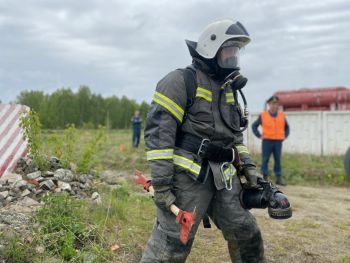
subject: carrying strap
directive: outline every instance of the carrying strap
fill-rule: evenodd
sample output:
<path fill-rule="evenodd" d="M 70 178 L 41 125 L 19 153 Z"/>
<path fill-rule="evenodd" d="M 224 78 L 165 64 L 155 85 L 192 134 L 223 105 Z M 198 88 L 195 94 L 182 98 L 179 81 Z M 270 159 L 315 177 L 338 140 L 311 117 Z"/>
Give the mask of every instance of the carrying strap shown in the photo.
<path fill-rule="evenodd" d="M 196 80 L 196 71 L 193 65 L 192 65 L 185 67 L 187 68 L 178 69 L 183 72 L 184 80 L 186 88 L 186 92 L 187 96 L 186 106 L 185 115 L 193 104 L 196 94 L 197 81 Z"/>

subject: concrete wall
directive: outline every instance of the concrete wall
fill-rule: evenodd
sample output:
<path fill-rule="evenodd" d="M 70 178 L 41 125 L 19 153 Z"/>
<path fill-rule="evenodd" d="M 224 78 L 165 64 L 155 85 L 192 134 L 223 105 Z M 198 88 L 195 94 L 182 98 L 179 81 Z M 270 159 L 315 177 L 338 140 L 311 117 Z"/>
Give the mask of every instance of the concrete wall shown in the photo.
<path fill-rule="evenodd" d="M 284 141 L 283 150 L 284 152 L 295 153 L 305 153 L 319 155 L 330 155 L 337 154 L 341 155 L 345 153 L 350 144 L 350 111 L 331 111 L 327 112 L 315 111 L 305 111 L 303 112 L 285 112 L 290 128 L 290 136 Z M 251 125 L 258 117 L 259 113 L 252 113 L 250 116 L 250 123 L 249 127 L 245 133 L 245 139 L 250 151 L 260 153 L 261 151 L 261 140 L 255 137 L 251 129 Z"/>

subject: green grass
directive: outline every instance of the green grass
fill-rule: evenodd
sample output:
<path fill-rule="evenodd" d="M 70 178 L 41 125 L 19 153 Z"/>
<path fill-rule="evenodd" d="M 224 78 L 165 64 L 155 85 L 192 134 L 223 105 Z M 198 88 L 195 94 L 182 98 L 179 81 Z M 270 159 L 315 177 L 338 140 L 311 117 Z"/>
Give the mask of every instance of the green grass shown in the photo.
<path fill-rule="evenodd" d="M 1 234 L 0 235 L 0 239 L 1 239 L 6 242 L 7 245 L 2 248 L 0 248 L 0 259 L 2 259 L 6 261 L 4 262 L 19 263 L 30 263 L 34 261 L 35 260 L 35 256 L 33 254 L 31 244 L 29 244 L 18 237 L 12 236 L 8 236 Z"/>
<path fill-rule="evenodd" d="M 90 205 L 84 200 L 77 200 L 65 193 L 56 195 L 54 194 L 47 195 L 43 200 L 45 205 L 39 210 L 34 220 L 38 226 L 35 230 L 35 235 L 37 243 L 46 248 L 46 251 L 51 255 L 58 256 L 64 260 L 69 261 L 77 261 L 81 256 L 83 251 L 90 250 L 91 246 L 95 248 L 101 244 L 98 234 L 98 230 L 95 224 L 86 224 L 86 221 L 84 208 Z"/>
<path fill-rule="evenodd" d="M 348 255 L 347 255 L 341 258 L 340 261 L 342 263 L 350 263 L 350 254 Z"/>
<path fill-rule="evenodd" d="M 138 149 L 133 149 L 131 142 L 131 131 L 127 130 L 110 130 L 106 132 L 106 136 L 99 148 L 95 150 L 95 153 L 92 160 L 92 166 L 99 171 L 109 169 L 127 171 L 138 169 L 143 171 L 147 171 L 148 167 L 144 150 L 144 144 L 141 135 L 141 142 Z M 79 161 L 84 150 L 84 146 L 93 139 L 96 132 L 96 130 L 78 130 L 77 140 L 74 146 L 72 160 L 76 163 Z M 55 155 L 52 143 L 50 143 L 50 137 L 54 136 L 63 139 L 65 134 L 61 131 L 45 131 L 44 135 L 45 141 L 43 148 L 45 153 L 49 155 Z M 121 149 L 123 144 L 125 148 L 124 152 Z"/>
<path fill-rule="evenodd" d="M 282 162 L 283 176 L 289 184 L 302 185 L 349 185 L 347 181 L 343 165 L 343 156 L 324 156 L 292 154 L 282 153 Z M 125 171 L 131 171 L 138 169 L 148 173 L 149 170 L 144 151 L 144 143 L 141 135 L 141 143 L 138 149 L 131 148 L 131 130 L 111 130 L 107 132 L 106 138 L 100 147 L 100 149 L 96 149 L 96 153 L 93 158 L 92 164 L 98 171 L 110 169 Z M 91 140 L 96 132 L 95 130 L 78 130 L 79 134 L 73 156 L 73 161 L 78 161 L 83 151 L 83 146 Z M 259 169 L 261 165 L 261 156 L 256 154 L 252 156 Z M 44 147 L 46 153 L 53 154 L 52 146 L 46 141 Z M 53 134 L 63 137 L 63 132 L 51 132 L 45 131 L 46 138 Z M 270 170 L 272 175 L 273 161 L 273 157 L 270 160 Z M 125 151 L 120 150 L 121 145 L 125 145 Z"/>
<path fill-rule="evenodd" d="M 45 201 L 45 205 L 38 213 L 35 219 L 35 238 L 32 244 L 25 244 L 18 239 L 12 239 L 9 246 L 5 250 L 7 258 L 11 258 L 12 262 L 26 262 L 26 257 L 32 262 L 82 262 L 90 260 L 90 262 L 139 262 L 143 248 L 147 241 L 153 225 L 155 213 L 155 207 L 151 198 L 141 193 L 144 191 L 127 178 L 124 183 L 116 188 L 96 185 L 96 190 L 100 193 L 102 200 L 102 205 L 93 204 L 87 200 L 81 200 L 65 195 L 50 195 Z M 283 154 L 282 161 L 284 175 L 288 184 L 315 185 L 349 185 L 346 181 L 341 156 L 325 157 L 306 155 L 299 155 Z M 128 129 L 120 131 L 108 131 L 105 139 L 94 154 L 90 164 L 99 172 L 110 169 L 124 171 L 131 174 L 136 168 L 145 172 L 149 171 L 144 152 L 143 140 L 138 150 L 131 147 L 131 133 Z M 78 162 L 84 150 L 84 146 L 95 137 L 96 130 L 78 130 L 77 141 L 72 152 L 72 162 Z M 291 232 L 299 231 L 305 228 L 317 231 L 322 227 L 317 220 L 311 219 L 292 223 L 284 230 Z M 50 155 L 54 155 L 54 147 L 48 138 L 53 135 L 61 141 L 64 137 L 64 132 L 45 131 L 44 136 L 44 152 Z M 289 252 L 285 247 L 276 245 L 273 249 L 274 255 L 284 255 Z M 37 245 L 45 246 L 45 250 L 43 254 L 32 253 L 28 255 L 28 251 L 34 251 Z M 348 229 L 348 225 L 339 223 L 336 227 L 344 232 Z M 307 199 L 313 199 L 316 195 L 307 193 L 300 197 Z M 260 166 L 260 155 L 254 155 L 254 159 Z M 113 245 L 120 246 L 115 252 L 110 251 Z M 345 255 L 341 262 L 348 262 L 349 257 Z"/>
<path fill-rule="evenodd" d="M 147 241 L 152 227 L 155 214 L 153 202 L 148 196 L 135 193 L 135 189 L 131 190 L 127 182 L 115 190 L 106 186 L 99 189 L 103 203 L 99 205 L 94 204 L 87 200 L 81 200 L 64 193 L 47 195 L 44 200 L 45 204 L 38 212 L 33 221 L 34 226 L 32 243 L 25 242 L 16 237 L 7 238 L 8 245 L 0 251 L 0 259 L 5 259 L 12 263 L 39 262 L 60 262 L 84 262 L 89 259 L 89 262 L 139 262 L 143 246 Z M 46 250 L 41 254 L 33 253 L 38 245 Z M 112 245 L 119 245 L 119 250 L 111 251 Z"/>
<path fill-rule="evenodd" d="M 292 154 L 282 153 L 282 172 L 284 177 L 288 184 L 297 185 L 320 185 L 349 186 L 349 182 L 347 180 L 343 165 L 343 156 L 320 156 L 305 154 L 306 155 L 296 154 Z M 261 159 L 260 155 L 252 155 L 259 168 L 261 165 Z M 273 174 L 273 158 L 271 158 L 269 165 L 270 174 Z"/>

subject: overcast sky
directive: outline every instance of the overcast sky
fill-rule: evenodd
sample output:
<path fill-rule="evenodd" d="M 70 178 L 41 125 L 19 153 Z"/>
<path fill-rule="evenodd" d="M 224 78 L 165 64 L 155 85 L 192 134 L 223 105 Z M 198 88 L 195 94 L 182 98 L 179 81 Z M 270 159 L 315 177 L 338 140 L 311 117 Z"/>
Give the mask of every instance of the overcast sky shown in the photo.
<path fill-rule="evenodd" d="M 75 91 L 82 85 L 88 85 L 94 93 L 99 93 L 105 96 L 116 95 L 120 97 L 124 95 L 137 100 L 150 102 L 157 82 L 170 71 L 190 64 L 191 60 L 184 39 L 196 40 L 204 27 L 210 22 L 224 18 L 231 18 L 244 24 L 251 36 L 252 41 L 244 50 L 241 57 L 241 73 L 249 79 L 245 90 L 252 110 L 256 111 L 261 109 L 265 99 L 277 90 L 294 89 L 305 87 L 350 86 L 350 0 L 296 0 L 292 1 L 272 0 L 240 0 L 181 1 L 167 0 L 122 0 L 86 0 L 82 1 L 64 0 L 0 0 L 0 100 L 4 102 L 13 101 L 21 91 L 27 89 L 42 90 L 49 93 L 62 86 L 69 87 Z"/>

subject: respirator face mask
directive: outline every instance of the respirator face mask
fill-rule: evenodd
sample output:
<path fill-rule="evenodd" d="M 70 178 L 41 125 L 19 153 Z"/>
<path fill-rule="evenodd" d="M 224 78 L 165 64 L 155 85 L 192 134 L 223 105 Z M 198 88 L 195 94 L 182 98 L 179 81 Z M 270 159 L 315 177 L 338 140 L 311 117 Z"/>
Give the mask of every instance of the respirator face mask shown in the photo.
<path fill-rule="evenodd" d="M 235 41 L 226 41 L 221 47 L 218 52 L 217 57 L 217 62 L 219 67 L 225 69 L 235 69 L 239 67 L 239 53 L 240 49 L 238 43 Z"/>

